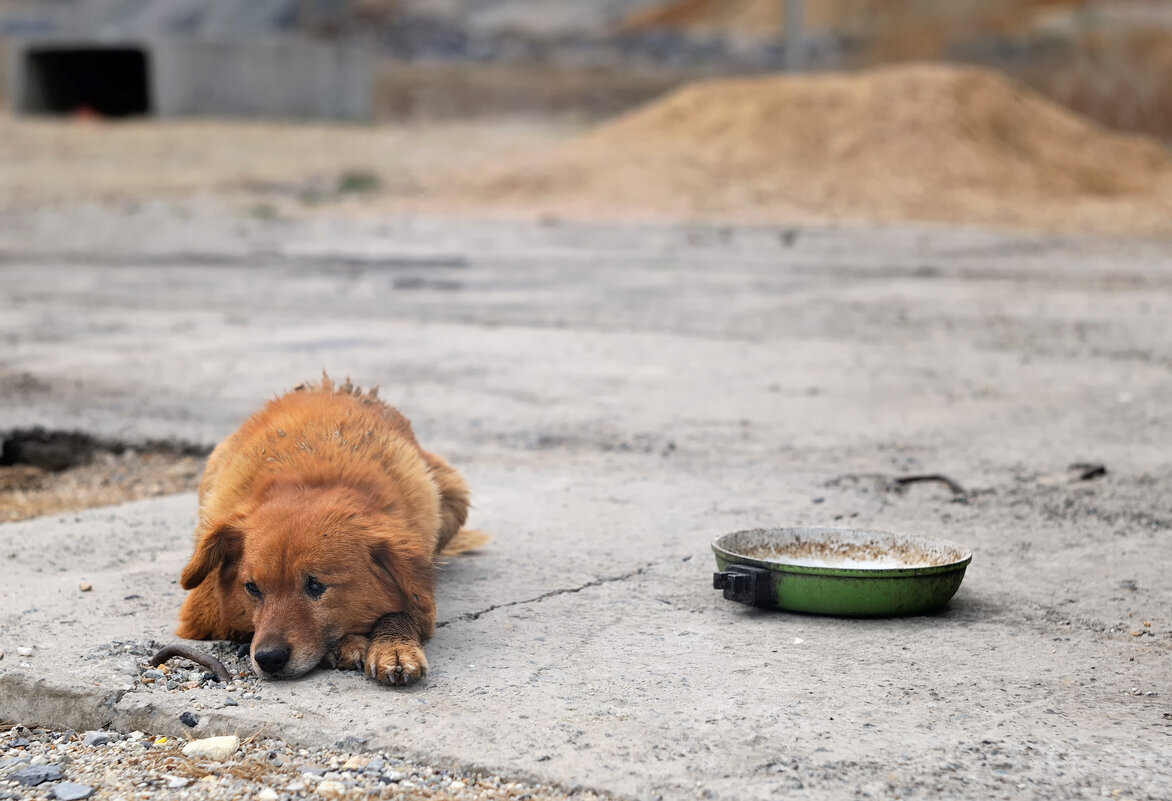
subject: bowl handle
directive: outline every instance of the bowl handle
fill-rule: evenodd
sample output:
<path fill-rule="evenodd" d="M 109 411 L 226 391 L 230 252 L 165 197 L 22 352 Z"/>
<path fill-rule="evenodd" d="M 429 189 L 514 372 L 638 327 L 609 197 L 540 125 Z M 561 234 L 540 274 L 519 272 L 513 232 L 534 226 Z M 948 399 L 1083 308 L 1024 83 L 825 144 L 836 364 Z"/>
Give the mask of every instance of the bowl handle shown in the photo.
<path fill-rule="evenodd" d="M 713 588 L 723 590 L 723 597 L 728 600 L 759 606 L 775 606 L 775 601 L 772 571 L 758 567 L 741 565 L 730 565 L 725 571 L 713 573 Z"/>

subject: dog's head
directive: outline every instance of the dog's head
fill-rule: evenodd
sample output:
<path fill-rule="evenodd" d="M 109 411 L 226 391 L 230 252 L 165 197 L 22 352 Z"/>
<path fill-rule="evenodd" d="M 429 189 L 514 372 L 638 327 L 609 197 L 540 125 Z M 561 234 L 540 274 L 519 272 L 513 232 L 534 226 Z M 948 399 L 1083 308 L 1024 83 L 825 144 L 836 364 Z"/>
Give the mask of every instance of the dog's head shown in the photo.
<path fill-rule="evenodd" d="M 191 590 L 214 573 L 223 622 L 233 631 L 252 632 L 251 656 L 255 672 L 265 677 L 295 677 L 317 666 L 337 641 L 347 634 L 368 634 L 378 619 L 385 614 L 432 606 L 432 560 L 427 546 L 393 510 L 372 508 L 362 494 L 338 487 L 289 486 L 270 491 L 255 508 L 209 528 L 199 541 L 193 556 L 181 575 L 181 586 Z"/>

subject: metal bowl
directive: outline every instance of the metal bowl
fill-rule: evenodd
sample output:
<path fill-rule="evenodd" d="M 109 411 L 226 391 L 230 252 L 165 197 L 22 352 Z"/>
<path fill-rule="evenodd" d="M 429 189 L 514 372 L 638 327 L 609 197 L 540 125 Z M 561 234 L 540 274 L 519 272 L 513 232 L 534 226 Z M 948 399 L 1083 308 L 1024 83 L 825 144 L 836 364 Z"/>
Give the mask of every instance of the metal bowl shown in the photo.
<path fill-rule="evenodd" d="M 739 531 L 716 538 L 712 545 L 719 571 L 714 574 L 714 588 L 723 590 L 726 599 L 754 605 L 792 611 L 845 616 L 899 616 L 925 613 L 944 607 L 959 588 L 972 557 L 965 549 L 944 541 L 865 530 L 820 528 L 782 528 Z"/>

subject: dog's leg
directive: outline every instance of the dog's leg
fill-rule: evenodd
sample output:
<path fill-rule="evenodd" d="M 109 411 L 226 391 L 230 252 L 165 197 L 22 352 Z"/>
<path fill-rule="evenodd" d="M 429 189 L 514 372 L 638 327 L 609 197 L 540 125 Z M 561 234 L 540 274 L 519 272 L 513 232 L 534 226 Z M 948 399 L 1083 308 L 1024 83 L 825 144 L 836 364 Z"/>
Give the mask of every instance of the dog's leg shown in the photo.
<path fill-rule="evenodd" d="M 197 640 L 230 640 L 232 633 L 224 623 L 220 610 L 220 605 L 210 580 L 195 587 L 184 600 L 179 614 L 180 624 L 175 633 L 181 638 Z"/>
<path fill-rule="evenodd" d="M 371 634 L 365 657 L 365 673 L 383 684 L 405 685 L 425 675 L 428 665 L 421 643 L 431 632 L 434 621 L 422 619 L 422 615 L 414 612 L 403 612 L 384 615 L 376 624 Z"/>
<path fill-rule="evenodd" d="M 436 552 L 443 550 L 461 528 L 466 520 L 469 506 L 469 489 L 460 474 L 446 462 L 443 458 L 425 451 L 423 455 L 431 470 L 432 476 L 441 493 L 441 521 Z"/>

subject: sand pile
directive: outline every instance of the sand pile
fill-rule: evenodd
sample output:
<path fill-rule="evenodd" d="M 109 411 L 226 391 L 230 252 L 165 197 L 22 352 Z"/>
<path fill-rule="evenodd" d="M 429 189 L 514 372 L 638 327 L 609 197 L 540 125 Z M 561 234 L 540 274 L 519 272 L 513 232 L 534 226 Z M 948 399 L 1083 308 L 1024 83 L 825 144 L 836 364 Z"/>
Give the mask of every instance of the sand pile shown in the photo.
<path fill-rule="evenodd" d="M 690 85 L 527 163 L 464 177 L 454 189 L 473 201 L 592 218 L 696 218 L 765 223 L 814 220 L 931 221 L 1117 233 L 1166 233 L 1172 230 L 1172 157 L 1154 140 L 1108 132 L 996 74 L 974 68 L 919 63 L 854 74 L 718 80 Z"/>

